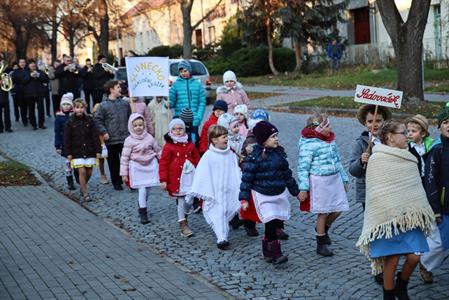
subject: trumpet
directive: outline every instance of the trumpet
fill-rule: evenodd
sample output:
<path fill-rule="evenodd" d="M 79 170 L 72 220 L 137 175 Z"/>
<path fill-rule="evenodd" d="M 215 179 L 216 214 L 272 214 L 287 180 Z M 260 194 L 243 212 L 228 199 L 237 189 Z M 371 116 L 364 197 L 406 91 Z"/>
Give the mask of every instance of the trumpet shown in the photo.
<path fill-rule="evenodd" d="M 1 82 L 0 87 L 3 91 L 8 92 L 14 87 L 13 82 L 11 77 L 8 73 L 4 72 L 7 67 L 7 65 L 5 61 L 1 61 L 0 64 L 0 80 Z"/>
<path fill-rule="evenodd" d="M 119 69 L 114 66 L 107 63 L 102 63 L 101 65 L 105 71 L 109 72 L 113 74 L 118 71 L 118 70 Z"/>
<path fill-rule="evenodd" d="M 68 65 L 70 73 L 71 72 L 77 73 L 78 72 L 78 68 L 76 63 L 72 63 Z"/>

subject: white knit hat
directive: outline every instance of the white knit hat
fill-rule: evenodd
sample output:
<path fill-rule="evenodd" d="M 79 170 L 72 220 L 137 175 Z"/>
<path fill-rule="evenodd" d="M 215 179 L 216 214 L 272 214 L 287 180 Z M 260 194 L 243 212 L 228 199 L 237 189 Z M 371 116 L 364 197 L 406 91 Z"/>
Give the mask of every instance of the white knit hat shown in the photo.
<path fill-rule="evenodd" d="M 64 103 L 69 104 L 72 106 L 73 106 L 73 101 L 72 103 L 74 96 L 73 94 L 69 92 L 69 93 L 64 94 L 61 98 L 60 107 L 61 105 L 61 108 Z"/>
<path fill-rule="evenodd" d="M 185 130 L 185 123 L 180 118 L 176 118 L 172 120 L 171 119 L 171 123 L 170 121 L 168 128 L 169 126 L 169 132 L 171 132 L 173 128 L 177 125 L 181 125 Z"/>
<path fill-rule="evenodd" d="M 248 109 L 247 105 L 243 104 L 242 104 L 235 106 L 234 111 L 234 113 L 240 113 L 244 115 L 246 119 L 247 117 L 248 119 Z"/>
<path fill-rule="evenodd" d="M 234 72 L 230 70 L 226 71 L 223 75 L 223 83 L 226 83 L 228 81 L 232 81 L 237 82 L 237 80 L 236 76 Z"/>

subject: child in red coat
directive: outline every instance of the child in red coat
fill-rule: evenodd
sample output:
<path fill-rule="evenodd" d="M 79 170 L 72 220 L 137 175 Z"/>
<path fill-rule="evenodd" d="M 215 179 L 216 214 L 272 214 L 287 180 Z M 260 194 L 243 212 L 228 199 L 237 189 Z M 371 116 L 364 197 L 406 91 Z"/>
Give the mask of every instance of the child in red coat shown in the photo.
<path fill-rule="evenodd" d="M 178 221 L 180 224 L 181 236 L 189 237 L 194 234 L 189 227 L 186 216 L 186 212 L 188 208 L 184 198 L 190 191 L 196 166 L 200 159 L 199 153 L 193 144 L 188 141 L 188 137 L 185 131 L 185 123 L 180 119 L 173 119 L 169 124 L 169 132 L 164 136 L 166 143 L 163 148 L 161 158 L 159 162 L 159 173 L 162 190 L 167 190 L 170 196 L 177 198 Z"/>
<path fill-rule="evenodd" d="M 217 125 L 218 121 L 218 118 L 222 115 L 227 112 L 228 108 L 228 106 L 226 102 L 222 100 L 218 100 L 214 103 L 213 110 L 213 111 L 208 120 L 203 125 L 200 137 L 199 153 L 202 155 L 209 149 L 208 132 L 209 127 L 213 125 Z"/>

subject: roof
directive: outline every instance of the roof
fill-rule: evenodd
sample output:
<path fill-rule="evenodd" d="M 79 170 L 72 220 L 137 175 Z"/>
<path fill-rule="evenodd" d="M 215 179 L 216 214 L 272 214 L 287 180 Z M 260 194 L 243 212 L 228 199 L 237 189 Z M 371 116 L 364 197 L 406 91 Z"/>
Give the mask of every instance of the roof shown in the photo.
<path fill-rule="evenodd" d="M 128 17 L 132 17 L 138 15 L 143 12 L 147 10 L 157 9 L 170 4 L 171 0 L 155 0 L 147 1 L 143 0 L 141 1 L 140 1 L 127 11 L 124 15 L 124 16 Z"/>

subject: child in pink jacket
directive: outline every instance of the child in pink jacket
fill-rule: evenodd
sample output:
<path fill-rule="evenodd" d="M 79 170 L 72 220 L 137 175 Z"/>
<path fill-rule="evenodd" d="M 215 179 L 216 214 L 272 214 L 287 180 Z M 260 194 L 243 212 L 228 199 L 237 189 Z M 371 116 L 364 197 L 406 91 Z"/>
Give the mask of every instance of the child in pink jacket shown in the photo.
<path fill-rule="evenodd" d="M 149 223 L 147 212 L 147 203 L 150 187 L 159 185 L 159 173 L 158 160 L 161 154 L 161 149 L 157 142 L 152 135 L 147 132 L 144 117 L 139 113 L 132 113 L 128 121 L 128 129 L 130 134 L 125 140 L 122 152 L 120 164 L 120 174 L 124 182 L 129 182 L 131 188 L 138 188 L 138 202 L 140 221 L 143 225 Z"/>
<path fill-rule="evenodd" d="M 221 100 L 225 101 L 228 105 L 228 113 L 234 114 L 234 108 L 238 105 L 245 104 L 249 109 L 250 101 L 246 93 L 243 89 L 241 84 L 237 80 L 235 73 L 229 70 L 223 74 L 223 81 L 224 85 L 218 88 L 217 88 L 216 92 L 217 96 L 216 100 Z"/>
<path fill-rule="evenodd" d="M 154 138 L 155 133 L 154 124 L 151 113 L 150 112 L 147 106 L 140 97 L 131 97 L 129 100 L 130 105 L 132 114 L 133 113 L 137 113 L 143 116 L 145 121 L 146 127 L 147 132 L 153 136 Z"/>

